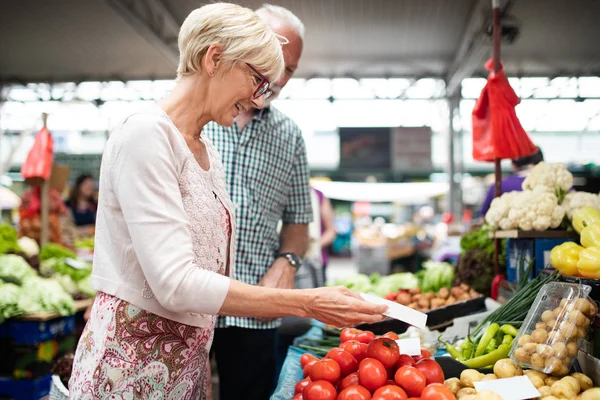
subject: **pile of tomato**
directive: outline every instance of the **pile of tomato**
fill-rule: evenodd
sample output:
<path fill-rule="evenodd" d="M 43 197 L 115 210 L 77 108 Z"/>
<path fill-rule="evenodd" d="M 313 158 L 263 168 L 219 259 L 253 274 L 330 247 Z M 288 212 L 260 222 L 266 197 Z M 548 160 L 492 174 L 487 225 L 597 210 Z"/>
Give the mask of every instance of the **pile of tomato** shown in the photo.
<path fill-rule="evenodd" d="M 325 357 L 320 359 L 308 353 L 303 354 L 300 360 L 305 378 L 296 384 L 294 400 L 445 400 L 456 400 L 455 396 L 444 384 L 444 374 L 439 364 L 432 359 L 430 353 L 423 349 L 420 356 L 412 357 L 401 353 L 397 343 L 398 336 L 393 331 L 378 337 L 371 332 L 347 328 L 340 333 L 341 345 L 337 348 L 331 349 Z"/>

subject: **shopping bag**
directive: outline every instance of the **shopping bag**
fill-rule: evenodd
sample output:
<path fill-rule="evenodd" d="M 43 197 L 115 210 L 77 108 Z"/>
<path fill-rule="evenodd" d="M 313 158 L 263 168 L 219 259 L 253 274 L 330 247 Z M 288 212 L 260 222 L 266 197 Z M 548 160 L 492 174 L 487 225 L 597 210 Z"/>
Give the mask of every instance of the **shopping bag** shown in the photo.
<path fill-rule="evenodd" d="M 21 174 L 23 178 L 29 181 L 33 181 L 37 184 L 42 180 L 44 181 L 49 179 L 51 175 L 53 160 L 53 140 L 51 134 L 44 126 L 36 135 L 33 145 L 21 169 Z"/>

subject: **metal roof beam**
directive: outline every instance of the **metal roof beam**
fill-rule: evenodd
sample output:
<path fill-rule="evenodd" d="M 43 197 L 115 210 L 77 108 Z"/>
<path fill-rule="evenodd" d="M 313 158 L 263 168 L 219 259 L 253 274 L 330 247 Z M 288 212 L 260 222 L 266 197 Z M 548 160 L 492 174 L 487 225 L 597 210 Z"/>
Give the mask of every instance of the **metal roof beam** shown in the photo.
<path fill-rule="evenodd" d="M 169 11 L 161 0 L 106 0 L 107 3 L 128 23 L 141 35 L 150 43 L 154 45 L 174 66 L 177 65 L 179 56 L 177 46 L 177 38 L 180 25 Z"/>

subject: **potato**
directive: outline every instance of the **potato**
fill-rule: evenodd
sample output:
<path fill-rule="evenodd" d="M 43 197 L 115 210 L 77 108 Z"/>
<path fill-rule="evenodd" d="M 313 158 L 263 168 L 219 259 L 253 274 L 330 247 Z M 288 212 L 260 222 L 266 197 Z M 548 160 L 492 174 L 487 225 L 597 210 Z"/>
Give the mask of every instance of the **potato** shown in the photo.
<path fill-rule="evenodd" d="M 541 319 L 543 322 L 547 322 L 553 319 L 554 319 L 554 315 L 553 311 L 549 310 L 547 310 L 542 313 Z"/>
<path fill-rule="evenodd" d="M 546 330 L 546 322 L 538 322 L 535 327 L 536 330 Z"/>
<path fill-rule="evenodd" d="M 446 305 L 450 305 L 456 303 L 457 300 L 456 299 L 454 296 L 450 296 L 446 301 Z"/>
<path fill-rule="evenodd" d="M 459 298 L 464 292 L 464 290 L 459 287 L 455 287 L 451 289 L 451 296 L 457 298 Z"/>
<path fill-rule="evenodd" d="M 553 345 L 553 347 L 554 355 L 557 357 L 562 359 L 565 355 L 568 355 L 567 351 L 566 346 L 563 342 L 558 342 Z"/>
<path fill-rule="evenodd" d="M 531 354 L 527 352 L 524 348 L 517 348 L 515 351 L 515 358 L 519 361 L 525 363 L 529 363 L 531 359 Z"/>
<path fill-rule="evenodd" d="M 557 321 L 556 319 L 552 319 L 546 322 L 546 330 L 549 331 L 555 331 L 557 327 Z"/>
<path fill-rule="evenodd" d="M 536 348 L 536 352 L 543 358 L 548 358 L 554 355 L 554 351 L 553 347 L 550 346 L 545 344 L 538 344 Z"/>
<path fill-rule="evenodd" d="M 450 295 L 450 291 L 446 288 L 444 287 L 439 290 L 438 295 L 439 298 L 444 300 L 448 299 Z"/>
<path fill-rule="evenodd" d="M 550 376 L 544 380 L 546 386 L 551 386 L 560 379 Z"/>
<path fill-rule="evenodd" d="M 476 400 L 476 395 L 464 395 L 464 396 L 459 399 L 461 400 Z"/>
<path fill-rule="evenodd" d="M 476 395 L 477 393 L 477 392 L 474 388 L 466 387 L 461 389 L 456 393 L 457 400 L 458 399 L 460 399 L 468 395 Z"/>
<path fill-rule="evenodd" d="M 512 360 L 507 358 L 497 361 L 494 365 L 493 371 L 496 376 L 500 379 L 513 377 L 518 376 L 523 376 L 523 371 L 520 366 L 516 365 Z"/>
<path fill-rule="evenodd" d="M 413 309 L 417 309 L 418 307 L 417 303 L 415 302 L 413 302 L 409 304 L 408 307 Z"/>
<path fill-rule="evenodd" d="M 413 302 L 417 302 L 421 299 L 425 297 L 424 296 L 423 294 L 417 294 L 412 296 L 412 300 Z"/>
<path fill-rule="evenodd" d="M 424 296 L 426 299 L 430 300 L 436 297 L 435 293 L 432 291 L 430 291 L 426 293 L 425 292 Z"/>
<path fill-rule="evenodd" d="M 544 369 L 545 367 L 545 360 L 540 354 L 536 353 L 535 353 L 531 355 L 531 363 L 535 368 Z"/>
<path fill-rule="evenodd" d="M 547 338 L 548 338 L 548 334 L 545 330 L 541 329 L 537 329 L 532 332 L 531 336 L 533 341 L 536 343 L 540 344 L 546 342 Z"/>
<path fill-rule="evenodd" d="M 482 380 L 483 376 L 483 374 L 482 374 L 476 370 L 472 369 L 463 370 L 460 376 L 460 380 L 461 384 L 465 387 L 474 388 L 474 382 L 478 382 Z"/>
<path fill-rule="evenodd" d="M 547 342 L 550 343 L 556 343 L 561 342 L 564 340 L 563 336 L 560 331 L 554 330 L 548 334 L 548 337 Z"/>
<path fill-rule="evenodd" d="M 546 396 L 551 396 L 551 390 L 550 386 L 543 386 L 539 388 L 538 387 L 538 392 L 539 391 L 542 398 Z"/>
<path fill-rule="evenodd" d="M 581 391 L 585 391 L 593 387 L 593 383 L 591 379 L 587 376 L 585 374 L 576 372 L 576 373 L 571 374 L 571 377 L 575 378 L 579 383 L 580 385 L 580 389 Z"/>
<path fill-rule="evenodd" d="M 522 347 L 523 346 L 528 343 L 532 343 L 532 339 L 530 335 L 522 335 L 524 336 L 520 336 L 518 342 L 518 346 Z"/>
<path fill-rule="evenodd" d="M 554 396 L 550 395 L 550 396 L 541 397 L 543 398 L 540 400 L 561 400 L 563 399 L 559 399 Z"/>
<path fill-rule="evenodd" d="M 461 294 L 459 298 L 457 298 L 461 301 L 466 301 L 471 299 L 471 298 L 468 293 L 464 292 L 466 293 Z"/>
<path fill-rule="evenodd" d="M 587 330 L 582 327 L 580 327 L 577 329 L 577 333 L 576 336 L 578 339 L 582 339 L 586 337 L 587 335 Z"/>
<path fill-rule="evenodd" d="M 476 291 L 473 289 L 472 288 L 469 292 L 469 296 L 472 298 L 476 298 L 480 296 L 480 294 Z"/>
<path fill-rule="evenodd" d="M 529 343 L 528 343 L 522 348 L 528 353 L 534 353 L 537 349 L 537 343 L 533 342 Z"/>
<path fill-rule="evenodd" d="M 498 380 L 496 379 L 498 379 L 495 374 L 487 374 L 483 377 L 482 381 Z"/>
<path fill-rule="evenodd" d="M 565 364 L 561 362 L 559 368 L 552 374 L 558 377 L 563 377 L 569 373 L 569 368 Z"/>
<path fill-rule="evenodd" d="M 502 398 L 497 394 L 493 392 L 484 390 L 485 391 L 478 392 L 476 396 L 475 397 L 476 400 L 502 400 Z"/>
<path fill-rule="evenodd" d="M 445 306 L 445 300 L 443 299 L 435 298 L 433 299 L 432 299 L 430 303 L 431 309 L 441 308 L 441 307 Z"/>
<path fill-rule="evenodd" d="M 402 292 L 398 294 L 396 298 L 396 302 L 405 306 L 408 306 L 412 301 L 412 297 L 409 293 L 405 292 Z"/>
<path fill-rule="evenodd" d="M 552 395 L 559 398 L 563 398 L 570 399 L 574 397 L 579 393 L 580 389 L 579 383 L 575 378 L 571 377 L 566 377 L 554 383 L 551 387 Z"/>
<path fill-rule="evenodd" d="M 462 389 L 463 385 L 462 384 L 458 378 L 448 378 L 444 383 L 444 384 L 452 393 L 456 395 L 458 391 Z"/>
<path fill-rule="evenodd" d="M 409 292 L 412 295 L 420 294 L 421 293 L 421 289 L 419 288 L 412 288 L 414 289 L 410 289 Z"/>
<path fill-rule="evenodd" d="M 471 289 L 469 285 L 465 283 L 461 283 L 459 287 L 465 291 L 469 291 Z"/>
<path fill-rule="evenodd" d="M 590 321 L 589 320 L 582 312 L 578 310 L 574 310 L 573 312 L 569 314 L 569 320 L 574 322 L 577 326 L 582 327 L 585 325 L 586 321 Z"/>
<path fill-rule="evenodd" d="M 575 357 L 577 354 L 579 350 L 579 347 L 577 343 L 572 341 L 566 345 L 567 355 L 568 353 L 569 357 Z"/>
<path fill-rule="evenodd" d="M 544 370 L 548 371 L 548 373 L 555 375 L 556 375 L 559 370 L 561 369 L 562 365 L 562 364 L 561 360 L 556 357 L 550 357 L 552 358 L 548 358 L 545 362 Z"/>
<path fill-rule="evenodd" d="M 600 388 L 594 388 L 584 391 L 581 395 L 581 400 L 596 400 L 600 399 Z"/>
<path fill-rule="evenodd" d="M 536 388 L 539 388 L 544 386 L 544 380 L 539 377 L 539 376 L 528 374 L 526 374 L 528 378 L 531 382 Z"/>
<path fill-rule="evenodd" d="M 417 303 L 418 307 L 423 308 L 425 309 L 430 307 L 430 300 L 426 298 L 422 298 L 417 301 Z"/>

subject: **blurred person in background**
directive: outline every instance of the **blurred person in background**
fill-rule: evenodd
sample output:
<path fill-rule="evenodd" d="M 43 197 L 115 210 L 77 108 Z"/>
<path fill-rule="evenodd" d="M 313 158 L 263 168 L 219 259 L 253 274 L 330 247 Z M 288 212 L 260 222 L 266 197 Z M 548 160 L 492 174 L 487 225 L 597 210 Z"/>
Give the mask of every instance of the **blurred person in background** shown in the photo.
<path fill-rule="evenodd" d="M 65 204 L 71 212 L 75 226 L 82 235 L 88 236 L 92 236 L 96 220 L 97 203 L 95 197 L 96 185 L 93 177 L 88 174 L 83 174 L 77 177 L 71 190 L 68 198 Z"/>
<path fill-rule="evenodd" d="M 237 262 L 233 277 L 249 284 L 282 289 L 294 289 L 296 270 L 302 266 L 302 260 L 308 247 L 308 225 L 312 220 L 308 162 L 302 132 L 292 120 L 270 104 L 296 71 L 303 49 L 304 25 L 291 11 L 279 6 L 265 5 L 256 12 L 276 33 L 286 38 L 288 42 L 283 45 L 285 68 L 283 75 L 271 87 L 273 93 L 262 110 L 257 107 L 241 112 L 232 126 L 226 127 L 213 123 L 207 125 L 204 131 L 220 152 L 223 160 L 229 192 L 235 205 L 238 222 Z M 217 324 L 213 349 L 216 360 L 221 400 L 264 400 L 269 398 L 274 388 L 272 378 L 275 371 L 275 352 L 276 334 L 281 320 L 231 317 L 220 317 Z M 283 222 L 280 234 L 278 230 L 279 220 Z"/>
<path fill-rule="evenodd" d="M 316 196 L 318 203 L 316 205 L 313 199 L 313 206 L 314 222 L 319 221 L 318 228 L 320 232 L 319 238 L 317 242 L 320 248 L 320 256 L 322 268 L 322 273 L 323 285 L 327 282 L 326 270 L 329 259 L 328 247 L 332 244 L 336 237 L 336 232 L 334 222 L 334 211 L 330 201 L 319 189 L 312 188 L 311 191 L 313 198 Z"/>
<path fill-rule="evenodd" d="M 263 107 L 271 82 L 281 77 L 284 67 L 281 40 L 252 10 L 228 3 L 213 3 L 192 11 L 181 27 L 178 39 L 180 58 L 175 87 L 161 102 L 128 116 L 114 128 L 103 151 L 92 277 L 92 286 L 98 293 L 77 347 L 68 388 L 71 399 L 103 399 L 112 398 L 206 400 L 210 394 L 208 359 L 217 315 L 270 318 L 292 315 L 318 319 L 337 326 L 353 325 L 362 321 L 381 321 L 386 307 L 367 303 L 345 288 L 327 288 L 291 290 L 250 285 L 230 278 L 235 268 L 236 224 L 233 205 L 227 193 L 224 172 L 219 153 L 202 133 L 204 125 L 213 120 L 229 127 L 242 110 Z M 235 340 L 228 344 L 241 354 L 236 363 L 247 372 L 256 370 L 256 363 L 245 363 Z"/>
<path fill-rule="evenodd" d="M 543 154 L 540 148 L 538 146 L 538 151 L 532 155 L 516 159 L 511 160 L 511 162 L 513 173 L 502 180 L 501 185 L 501 194 L 507 193 L 513 191 L 522 191 L 522 184 L 528 174 L 533 167 L 544 160 Z M 493 184 L 489 189 L 480 210 L 480 217 L 484 218 L 490 207 L 491 203 L 495 197 L 494 188 Z"/>

